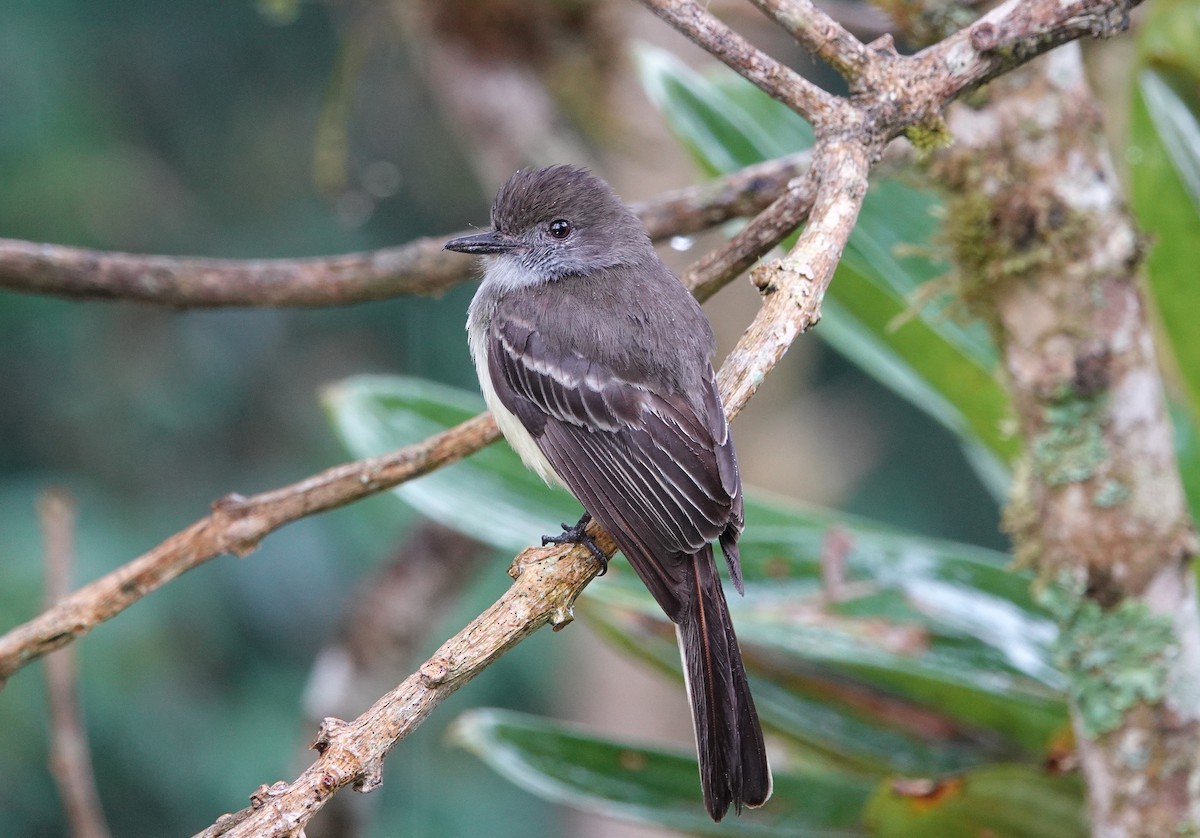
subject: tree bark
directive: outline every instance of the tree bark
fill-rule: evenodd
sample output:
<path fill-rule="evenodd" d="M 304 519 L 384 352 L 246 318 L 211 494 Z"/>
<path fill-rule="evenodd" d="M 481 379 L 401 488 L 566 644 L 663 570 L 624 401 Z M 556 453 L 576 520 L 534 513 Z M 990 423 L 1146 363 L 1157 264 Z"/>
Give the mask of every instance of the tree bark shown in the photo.
<path fill-rule="evenodd" d="M 1181 483 L 1150 327 L 1138 284 L 1144 246 L 1129 216 L 1101 130 L 1101 109 L 1085 81 L 1079 47 L 1070 44 L 991 84 L 982 107 L 959 106 L 949 119 L 956 146 L 938 156 L 931 168 L 953 190 L 947 209 L 947 234 L 955 255 L 963 300 L 992 326 L 1025 449 L 1005 516 L 1018 561 L 1037 568 L 1042 599 L 1060 622 L 1057 663 L 1066 675 L 1081 767 L 1087 782 L 1091 822 L 1095 836 L 1155 836 L 1194 834 L 1200 819 L 1200 629 L 1191 559 L 1198 549 Z"/>

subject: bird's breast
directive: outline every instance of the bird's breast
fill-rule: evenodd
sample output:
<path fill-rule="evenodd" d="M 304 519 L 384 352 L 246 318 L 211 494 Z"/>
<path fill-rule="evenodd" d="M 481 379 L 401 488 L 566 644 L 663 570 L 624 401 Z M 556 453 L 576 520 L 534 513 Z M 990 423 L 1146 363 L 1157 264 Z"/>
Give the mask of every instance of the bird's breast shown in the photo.
<path fill-rule="evenodd" d="M 504 406 L 497 393 L 490 373 L 488 361 L 488 335 L 494 302 L 480 298 L 486 293 L 482 287 L 471 305 L 468 321 L 469 347 L 486 405 L 494 417 L 503 436 L 525 465 L 550 485 L 565 485 L 534 439 L 517 417 Z"/>

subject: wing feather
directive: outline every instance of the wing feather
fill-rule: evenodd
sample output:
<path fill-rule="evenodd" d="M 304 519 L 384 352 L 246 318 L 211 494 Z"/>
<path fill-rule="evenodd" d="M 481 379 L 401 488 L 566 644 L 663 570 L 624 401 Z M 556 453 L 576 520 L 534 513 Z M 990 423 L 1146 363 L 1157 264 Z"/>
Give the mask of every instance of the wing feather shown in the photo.
<path fill-rule="evenodd" d="M 534 330 L 516 320 L 493 319 L 488 341 L 489 370 L 499 399 L 522 422 L 557 473 L 585 507 L 610 533 L 667 613 L 677 615 L 680 604 L 678 592 L 691 556 L 715 538 L 733 546 L 741 529 L 741 489 L 728 425 L 719 401 L 711 366 L 698 394 L 677 393 L 631 373 L 615 370 L 572 354 L 552 353 Z M 740 573 L 731 565 L 735 582 L 740 582 Z"/>

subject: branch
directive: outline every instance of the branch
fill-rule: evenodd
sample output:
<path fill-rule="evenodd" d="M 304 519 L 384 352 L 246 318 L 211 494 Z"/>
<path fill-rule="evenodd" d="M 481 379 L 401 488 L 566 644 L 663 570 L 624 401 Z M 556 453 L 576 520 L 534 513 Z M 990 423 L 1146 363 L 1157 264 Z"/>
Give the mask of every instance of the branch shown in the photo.
<path fill-rule="evenodd" d="M 516 557 L 509 572 L 516 581 L 501 599 L 444 644 L 418 670 L 351 723 L 327 717 L 322 724 L 313 744 L 320 757 L 290 785 L 282 782 L 256 791 L 249 808 L 223 817 L 195 838 L 250 838 L 296 834 L 339 789 L 351 784 L 359 791 L 370 791 L 381 784 L 384 757 L 406 736 L 421 723 L 438 704 L 481 672 L 503 653 L 548 622 L 557 630 L 571 622 L 573 601 L 600 569 L 586 547 L 566 545 L 527 549 Z M 616 547 L 600 530 L 588 528 L 606 554 L 611 555 Z"/>
<path fill-rule="evenodd" d="M 851 85 L 852 90 L 856 88 L 855 82 L 863 79 L 875 59 L 867 47 L 832 17 L 818 8 L 809 0 L 750 0 L 793 36 L 805 48 L 839 72 Z"/>
<path fill-rule="evenodd" d="M 750 275 L 763 297 L 763 303 L 755 319 L 726 359 L 718 375 L 718 382 L 730 416 L 740 411 L 798 335 L 817 323 L 820 318 L 820 305 L 854 225 L 866 194 L 870 162 L 866 148 L 851 142 L 821 142 L 814 151 L 813 179 L 820 178 L 809 221 L 790 253 L 785 258 L 757 266 Z"/>
<path fill-rule="evenodd" d="M 798 73 L 767 55 L 692 0 L 640 0 L 652 12 L 768 94 L 794 110 L 810 122 L 815 128 L 832 123 L 836 117 L 845 117 L 847 109 L 843 101 L 813 84 Z"/>
<path fill-rule="evenodd" d="M 868 148 L 879 149 L 909 128 L 938 121 L 943 109 L 960 95 L 1062 44 L 1081 37 L 1108 37 L 1128 28 L 1130 10 L 1141 0 L 1009 0 L 966 28 L 913 56 L 898 56 L 888 36 L 861 50 L 856 39 L 807 0 L 752 0 L 854 83 L 855 98 L 847 99 L 832 96 L 771 59 L 726 26 L 695 0 L 640 0 L 648 8 L 708 52 L 810 121 L 819 137 L 835 134 L 856 139 Z"/>
<path fill-rule="evenodd" d="M 74 657 L 71 650 L 65 649 L 47 659 L 45 669 L 51 729 L 50 765 L 73 838 L 106 838 L 111 834 L 107 826 L 95 783 L 85 725 L 80 710 Z M 47 605 L 51 606 L 69 593 L 71 569 L 74 559 L 75 502 L 64 490 L 47 490 L 37 502 L 44 543 Z"/>
<path fill-rule="evenodd" d="M 81 299 L 130 300 L 182 308 L 245 306 L 298 307 L 344 305 L 411 294 L 436 295 L 477 273 L 476 261 L 442 248 L 448 237 L 421 238 L 402 246 L 355 254 L 307 259 L 237 260 L 138 255 L 0 238 L 0 289 Z M 704 184 L 674 191 L 636 207 L 653 238 L 696 232 L 735 218 L 757 214 L 784 190 L 788 182 L 807 166 L 808 154 L 801 153 L 755 165 Z"/>
<path fill-rule="evenodd" d="M 914 82 L 910 88 L 914 108 L 925 114 L 939 111 L 958 96 L 1063 44 L 1081 37 L 1107 38 L 1128 29 L 1130 13 L 1142 0 L 1008 0 L 964 29 L 912 56 L 900 60 L 902 77 Z"/>
<path fill-rule="evenodd" d="M 491 414 L 483 414 L 426 440 L 381 456 L 334 467 L 297 483 L 249 497 L 231 494 L 215 502 L 211 513 L 138 558 L 65 597 L 38 616 L 0 636 L 0 685 L 20 667 L 74 640 L 174 578 L 227 551 L 243 557 L 255 549 L 263 537 L 287 523 L 369 496 L 458 460 L 500 437 Z"/>
<path fill-rule="evenodd" d="M 382 783 L 382 763 L 387 754 L 428 716 L 435 706 L 490 665 L 498 657 L 548 621 L 557 631 L 571 621 L 574 601 L 600 568 L 586 547 L 575 545 L 525 549 L 509 569 L 516 583 L 491 608 L 448 641 L 411 676 L 351 723 L 325 718 L 313 746 L 320 756 L 296 781 L 261 787 L 251 798 L 251 807 L 222 818 L 195 838 L 277 836 L 296 834 L 339 789 L 352 784 L 357 791 L 370 791 Z M 767 298 L 794 301 L 806 293 L 799 283 L 807 278 L 822 290 L 828 284 L 864 196 L 868 165 L 865 155 L 848 153 L 849 159 L 833 167 L 838 177 L 861 175 L 861 187 L 846 193 L 836 179 L 819 189 L 810 222 L 789 256 L 778 263 L 776 287 L 766 292 Z M 792 341 L 771 341 L 771 350 L 735 349 L 717 377 L 728 416 L 734 419 L 758 385 L 748 386 L 739 358 L 753 358 L 752 375 L 765 376 Z M 770 335 L 784 335 L 797 319 L 794 305 L 773 306 L 768 302 L 738 346 L 746 348 Z M 794 181 L 788 193 L 773 205 L 777 217 L 785 214 L 780 206 L 807 211 L 813 174 Z M 615 543 L 592 521 L 587 532 L 608 557 L 615 553 Z M 839 160 L 840 148 L 827 152 L 831 160 Z M 748 241 L 762 242 L 767 240 L 753 235 Z"/>

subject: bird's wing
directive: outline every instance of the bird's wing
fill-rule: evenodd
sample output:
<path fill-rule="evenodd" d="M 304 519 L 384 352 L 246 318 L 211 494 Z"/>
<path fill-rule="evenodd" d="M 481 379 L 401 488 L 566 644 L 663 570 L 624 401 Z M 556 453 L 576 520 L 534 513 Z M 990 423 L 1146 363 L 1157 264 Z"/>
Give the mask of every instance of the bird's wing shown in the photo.
<path fill-rule="evenodd" d="M 687 583 L 690 564 L 684 560 L 720 536 L 738 589 L 742 589 L 736 554 L 736 539 L 742 525 L 741 489 L 732 441 L 710 367 L 699 394 L 653 392 L 649 383 L 576 355 L 552 351 L 535 329 L 517 319 L 493 318 L 488 339 L 488 363 L 491 380 L 502 403 L 522 422 L 561 478 L 593 517 L 607 529 L 663 608 L 674 617 L 680 610 L 679 586 Z"/>

